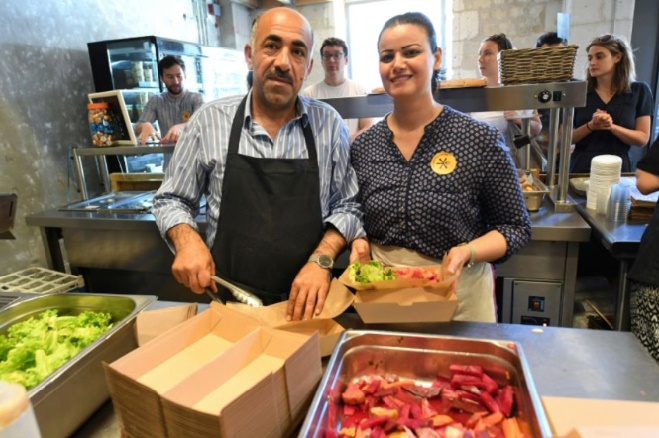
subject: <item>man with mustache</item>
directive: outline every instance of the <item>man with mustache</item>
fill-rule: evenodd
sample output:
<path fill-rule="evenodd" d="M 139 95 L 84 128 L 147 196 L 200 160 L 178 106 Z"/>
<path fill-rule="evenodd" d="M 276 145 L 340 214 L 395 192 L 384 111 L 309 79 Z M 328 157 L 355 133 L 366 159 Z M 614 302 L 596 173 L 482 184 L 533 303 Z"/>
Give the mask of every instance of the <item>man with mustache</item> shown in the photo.
<path fill-rule="evenodd" d="M 158 62 L 158 71 L 160 79 L 166 87 L 166 91 L 152 97 L 148 101 L 135 127 L 136 134 L 139 138 L 140 144 L 146 144 L 149 138 L 158 138 L 164 144 L 169 144 L 177 142 L 190 116 L 203 104 L 204 98 L 203 94 L 185 89 L 185 65 L 183 60 L 175 56 L 167 55 Z M 157 120 L 161 131 L 167 133 L 161 139 L 153 125 Z M 170 158 L 170 154 L 165 154 L 165 168 Z"/>
<path fill-rule="evenodd" d="M 292 9 L 281 7 L 266 11 L 254 21 L 250 41 L 244 50 L 247 63 L 253 74 L 253 85 L 247 96 L 228 97 L 208 103 L 193 115 L 180 141 L 162 185 L 155 197 L 154 212 L 161 233 L 175 254 L 172 270 L 175 279 L 198 294 L 209 288 L 228 300 L 233 297 L 225 290 L 217 287 L 210 277 L 216 274 L 257 295 L 266 304 L 288 300 L 287 316 L 289 320 L 309 319 L 321 311 L 328 292 L 333 261 L 349 241 L 365 234 L 362 227 L 360 205 L 356 202 L 357 186 L 355 174 L 349 162 L 349 133 L 339 114 L 326 103 L 297 95 L 312 68 L 313 36 L 309 21 Z M 196 220 L 202 195 L 207 199 L 205 240 L 200 236 Z"/>

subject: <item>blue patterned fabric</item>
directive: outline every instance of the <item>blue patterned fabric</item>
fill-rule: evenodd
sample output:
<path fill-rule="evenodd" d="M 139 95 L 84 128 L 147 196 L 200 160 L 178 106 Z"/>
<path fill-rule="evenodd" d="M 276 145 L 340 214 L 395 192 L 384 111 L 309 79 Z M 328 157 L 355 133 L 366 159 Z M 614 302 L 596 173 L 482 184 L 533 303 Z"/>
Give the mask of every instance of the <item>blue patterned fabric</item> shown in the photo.
<path fill-rule="evenodd" d="M 514 165 L 497 130 L 445 105 L 439 116 L 425 128 L 425 133 L 411 159 L 407 161 L 396 146 L 385 119 L 357 137 L 351 149 L 351 159 L 358 178 L 360 197 L 365 213 L 365 228 L 369 239 L 381 244 L 404 247 L 441 260 L 446 251 L 462 242 L 467 242 L 493 230 L 498 230 L 507 240 L 507 254 L 494 263 L 505 261 L 527 243 L 531 236 L 531 225 Z M 458 160 L 455 170 L 445 175 L 436 174 L 429 163 L 438 152 L 448 152 Z"/>

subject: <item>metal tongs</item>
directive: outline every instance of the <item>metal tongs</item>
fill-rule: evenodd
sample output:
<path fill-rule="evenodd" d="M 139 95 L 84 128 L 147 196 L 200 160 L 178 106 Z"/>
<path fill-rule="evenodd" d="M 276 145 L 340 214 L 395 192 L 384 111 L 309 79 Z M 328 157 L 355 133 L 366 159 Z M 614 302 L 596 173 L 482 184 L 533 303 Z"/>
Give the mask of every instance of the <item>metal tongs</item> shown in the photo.
<path fill-rule="evenodd" d="M 222 285 L 228 289 L 236 299 L 240 302 L 256 308 L 264 306 L 262 300 L 255 295 L 217 276 L 210 276 L 214 281 Z M 212 292 L 211 288 L 206 288 L 206 292 L 213 300 L 222 302 L 221 301 L 216 294 Z"/>

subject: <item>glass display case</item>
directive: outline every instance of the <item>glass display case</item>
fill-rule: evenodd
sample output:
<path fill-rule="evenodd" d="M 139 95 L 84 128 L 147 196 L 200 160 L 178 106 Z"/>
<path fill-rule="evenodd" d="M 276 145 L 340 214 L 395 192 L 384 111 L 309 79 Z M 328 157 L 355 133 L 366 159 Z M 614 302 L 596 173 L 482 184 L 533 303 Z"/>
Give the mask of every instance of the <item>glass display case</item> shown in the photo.
<path fill-rule="evenodd" d="M 115 90 L 121 91 L 131 123 L 137 122 L 146 104 L 151 97 L 165 91 L 165 86 L 158 79 L 158 61 L 168 55 L 178 56 L 184 61 L 186 73 L 185 85 L 186 89 L 203 93 L 206 101 L 232 95 L 247 94 L 246 76 L 248 71 L 243 52 L 228 48 L 203 46 L 199 44 L 168 39 L 155 36 L 144 36 L 131 38 L 91 42 L 87 44 L 96 92 Z M 162 165 L 162 153 L 151 156 L 144 155 L 119 157 L 108 164 L 112 171 L 131 172 L 143 172 Z"/>

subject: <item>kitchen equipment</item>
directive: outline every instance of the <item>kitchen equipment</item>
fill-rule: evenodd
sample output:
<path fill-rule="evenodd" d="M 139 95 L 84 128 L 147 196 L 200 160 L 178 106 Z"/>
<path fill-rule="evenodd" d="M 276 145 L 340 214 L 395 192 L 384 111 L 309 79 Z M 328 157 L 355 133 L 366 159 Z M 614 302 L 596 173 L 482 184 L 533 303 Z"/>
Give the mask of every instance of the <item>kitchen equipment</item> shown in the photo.
<path fill-rule="evenodd" d="M 149 213 L 153 205 L 153 198 L 155 191 L 144 192 L 142 191 L 123 191 L 121 192 L 116 192 L 103 195 L 87 200 L 74 203 L 58 208 L 63 211 L 82 211 L 86 212 L 90 211 L 114 213 Z"/>
<path fill-rule="evenodd" d="M 439 373 L 448 374 L 450 364 L 479 365 L 500 384 L 508 384 L 514 387 L 516 418 L 529 429 L 524 436 L 539 437 L 551 437 L 551 430 L 529 371 L 523 351 L 518 343 L 503 340 L 474 339 L 455 337 L 378 331 L 358 331 L 350 330 L 343 334 L 331 357 L 322 380 L 300 431 L 299 437 L 323 437 L 328 428 L 337 431 L 341 428 L 342 410 L 339 405 L 341 398 L 340 394 L 351 380 L 371 374 L 396 374 L 402 379 L 412 379 L 418 384 L 429 385 Z"/>
<path fill-rule="evenodd" d="M 47 309 L 57 309 L 60 315 L 74 315 L 86 310 L 109 312 L 112 316 L 115 326 L 28 392 L 42 435 L 55 438 L 69 436 L 108 399 L 109 393 L 106 386 L 102 363 L 109 363 L 124 355 L 137 347 L 134 331 L 135 316 L 156 300 L 156 296 L 107 295 L 69 292 L 35 296 L 23 294 L 19 294 L 17 299 L 0 311 L 0 334 L 5 333 L 10 326 L 38 314 Z"/>
<path fill-rule="evenodd" d="M 257 296 L 233 284 L 232 283 L 217 276 L 210 276 L 213 280 L 227 288 L 234 296 L 237 300 L 252 307 L 263 307 L 263 302 Z"/>
<path fill-rule="evenodd" d="M 518 169 L 518 175 L 523 188 L 523 194 L 527 210 L 531 212 L 538 211 L 541 207 L 545 196 L 549 191 L 546 185 L 530 171 Z"/>
<path fill-rule="evenodd" d="M 205 293 L 209 296 L 211 300 L 217 302 L 221 304 L 224 304 L 217 294 L 213 292 L 210 288 L 205 288 Z"/>
<path fill-rule="evenodd" d="M 74 290 L 84 286 L 84 280 L 82 276 L 71 275 L 38 267 L 32 267 L 4 276 L 0 276 L 0 292 L 5 293 L 10 292 L 17 293 L 45 293 L 66 292 Z"/>
<path fill-rule="evenodd" d="M 5 239 L 14 239 L 14 237 L 10 231 L 14 225 L 17 203 L 17 194 L 0 194 L 0 240 Z"/>

